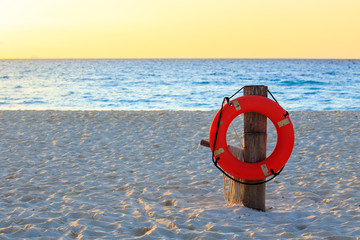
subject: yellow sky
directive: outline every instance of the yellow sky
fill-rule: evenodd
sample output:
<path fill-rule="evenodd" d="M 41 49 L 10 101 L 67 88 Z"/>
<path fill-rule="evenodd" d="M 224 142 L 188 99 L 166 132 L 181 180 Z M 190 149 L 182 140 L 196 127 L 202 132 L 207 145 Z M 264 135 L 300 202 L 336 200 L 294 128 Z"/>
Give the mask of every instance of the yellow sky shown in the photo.
<path fill-rule="evenodd" d="M 0 58 L 360 58 L 360 0 L 0 0 Z"/>

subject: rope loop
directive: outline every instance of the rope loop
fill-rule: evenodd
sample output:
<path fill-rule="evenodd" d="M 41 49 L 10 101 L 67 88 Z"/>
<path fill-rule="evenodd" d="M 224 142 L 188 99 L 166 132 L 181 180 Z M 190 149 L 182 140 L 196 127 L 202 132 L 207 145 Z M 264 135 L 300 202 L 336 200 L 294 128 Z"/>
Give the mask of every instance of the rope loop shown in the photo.
<path fill-rule="evenodd" d="M 286 112 L 283 116 L 285 119 L 288 115 L 289 117 L 289 114 L 287 110 Z"/>
<path fill-rule="evenodd" d="M 225 97 L 224 100 L 224 102 L 225 100 L 230 107 L 231 105 L 230 98 L 229 97 Z"/>

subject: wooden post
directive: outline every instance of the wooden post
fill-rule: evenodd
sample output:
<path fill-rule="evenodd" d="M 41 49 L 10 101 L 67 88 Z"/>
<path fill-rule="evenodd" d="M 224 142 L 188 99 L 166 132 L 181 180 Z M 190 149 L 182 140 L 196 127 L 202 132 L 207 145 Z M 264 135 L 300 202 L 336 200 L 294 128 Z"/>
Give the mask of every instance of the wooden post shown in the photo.
<path fill-rule="evenodd" d="M 266 152 L 267 130 L 267 117 L 263 115 L 258 113 L 251 112 L 244 114 L 244 161 L 251 163 L 258 162 L 262 161 L 266 159 Z M 261 211 L 265 211 L 265 182 L 264 184 L 254 185 L 241 185 L 241 200 L 244 206 Z M 258 85 L 256 86 L 244 86 L 244 95 L 258 95 L 267 97 L 267 86 Z M 257 181 L 255 181 L 244 181 L 253 183 Z M 259 180 L 260 182 L 265 180 Z"/>

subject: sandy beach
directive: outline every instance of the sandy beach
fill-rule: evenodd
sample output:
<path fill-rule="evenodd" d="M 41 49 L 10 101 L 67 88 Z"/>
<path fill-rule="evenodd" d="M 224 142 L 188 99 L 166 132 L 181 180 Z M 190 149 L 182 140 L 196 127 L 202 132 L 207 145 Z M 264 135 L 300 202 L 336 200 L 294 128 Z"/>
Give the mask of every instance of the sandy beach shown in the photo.
<path fill-rule="evenodd" d="M 216 112 L 195 111 L 0 111 L 0 239 L 304 239 L 360 239 L 360 112 L 290 112 L 295 132 L 295 144 L 293 153 L 281 175 L 267 184 L 266 197 L 267 212 L 260 212 L 241 206 L 228 206 L 224 198 L 222 174 L 212 165 L 210 149 L 199 145 L 200 140 L 208 137 L 209 127 Z"/>

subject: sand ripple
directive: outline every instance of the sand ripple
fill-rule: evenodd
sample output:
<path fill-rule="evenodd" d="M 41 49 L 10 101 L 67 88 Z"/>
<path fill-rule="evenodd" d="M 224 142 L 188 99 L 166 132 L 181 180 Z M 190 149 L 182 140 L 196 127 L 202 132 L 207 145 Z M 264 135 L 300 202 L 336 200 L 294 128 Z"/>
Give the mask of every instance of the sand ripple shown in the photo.
<path fill-rule="evenodd" d="M 126 111 L 71 112 L 51 111 L 1 111 L 0 116 L 0 239 L 47 238 L 86 239 L 251 239 L 360 239 L 360 183 L 358 166 L 360 162 L 359 139 L 360 130 L 359 112 L 295 112 L 291 113 L 296 133 L 296 140 L 294 152 L 283 173 L 274 181 L 267 184 L 267 212 L 258 212 L 239 206 L 227 206 L 223 196 L 223 182 L 221 174 L 212 166 L 209 149 L 197 146 L 201 138 L 207 138 L 209 126 L 215 112 L 150 111 L 146 112 Z"/>

